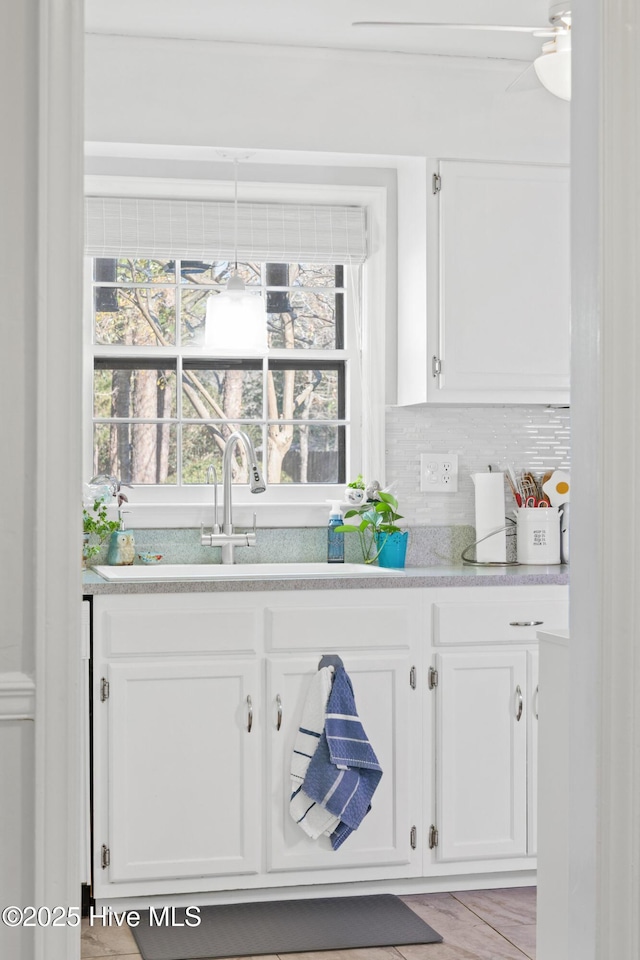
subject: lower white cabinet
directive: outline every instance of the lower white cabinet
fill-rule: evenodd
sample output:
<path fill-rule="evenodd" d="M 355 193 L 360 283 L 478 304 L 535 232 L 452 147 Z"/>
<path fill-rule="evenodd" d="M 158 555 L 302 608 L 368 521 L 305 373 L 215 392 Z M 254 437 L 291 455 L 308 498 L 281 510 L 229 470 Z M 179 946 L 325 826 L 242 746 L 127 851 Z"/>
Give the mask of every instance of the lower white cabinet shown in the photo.
<path fill-rule="evenodd" d="M 418 699 L 409 686 L 411 665 L 408 655 L 391 655 L 373 650 L 343 657 L 356 694 L 358 712 L 384 773 L 373 798 L 372 809 L 360 826 L 335 853 L 327 836 L 312 843 L 290 817 L 288 811 L 290 761 L 308 684 L 317 666 L 317 658 L 268 658 L 267 663 L 268 746 L 265 776 L 269 801 L 267 809 L 267 871 L 332 870 L 338 868 L 404 864 L 412 874 L 411 819 L 411 800 L 418 786 L 413 780 L 411 748 L 416 742 L 416 734 L 411 725 L 411 694 Z M 279 731 L 277 718 L 280 709 L 282 718 Z"/>
<path fill-rule="evenodd" d="M 152 896 L 244 891 L 312 884 L 456 876 L 501 872 L 536 869 L 537 661 L 536 629 L 567 626 L 566 587 L 526 587 L 404 588 L 95 596 L 93 605 L 93 894 L 100 903 Z M 339 654 L 353 682 L 358 712 L 384 772 L 367 817 L 337 852 L 326 837 L 311 841 L 289 818 L 290 761 L 308 687 L 323 654 Z"/>
<path fill-rule="evenodd" d="M 438 683 L 437 694 L 437 754 L 438 758 L 437 797 L 439 842 L 437 848 L 439 860 L 470 860 L 522 856 L 527 855 L 527 715 L 523 704 L 527 693 L 527 652 L 507 650 L 496 651 L 446 652 L 437 656 Z"/>
<path fill-rule="evenodd" d="M 304 592 L 95 597 L 94 605 L 94 842 L 93 893 L 100 901 L 125 897 L 413 876 L 421 875 L 422 857 L 416 838 L 421 809 L 420 784 L 421 699 L 414 682 L 416 657 L 423 626 L 424 597 L 416 590 Z M 289 817 L 290 761 L 308 686 L 324 653 L 339 653 L 353 683 L 358 712 L 384 772 L 362 826 L 335 852 L 325 836 L 313 842 Z"/>
<path fill-rule="evenodd" d="M 259 667 L 255 661 L 206 661 L 183 661 L 110 664 L 108 672 L 109 870 L 110 882 L 249 873 L 256 873 L 260 866 L 260 735 L 250 725 L 252 704 L 260 692 Z"/>
<path fill-rule="evenodd" d="M 434 593 L 431 609 L 433 654 L 432 692 L 435 729 L 433 828 L 431 832 L 432 862 L 437 865 L 464 863 L 464 873 L 480 872 L 500 860 L 503 868 L 532 869 L 537 849 L 538 675 L 537 631 L 554 624 L 564 628 L 568 621 L 567 588 L 555 586 L 546 588 L 522 587 L 488 589 L 468 588 Z"/>

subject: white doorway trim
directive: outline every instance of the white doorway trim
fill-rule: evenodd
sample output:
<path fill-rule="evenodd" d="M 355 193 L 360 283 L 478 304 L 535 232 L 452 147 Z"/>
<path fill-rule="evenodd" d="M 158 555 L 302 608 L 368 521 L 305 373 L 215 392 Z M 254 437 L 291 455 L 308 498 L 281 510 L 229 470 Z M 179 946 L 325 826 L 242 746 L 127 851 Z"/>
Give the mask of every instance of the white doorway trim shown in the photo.
<path fill-rule="evenodd" d="M 574 99 L 572 105 L 572 446 L 571 689 L 572 715 L 570 771 L 571 791 L 569 954 L 571 960 L 602 960 L 640 956 L 640 513 L 635 492 L 640 461 L 640 75 L 640 5 L 624 0 L 581 0 L 573 10 Z"/>
<path fill-rule="evenodd" d="M 39 108 L 37 174 L 38 241 L 37 377 L 35 424 L 36 462 L 36 502 L 34 506 L 35 581 L 33 587 L 36 608 L 35 629 L 35 905 L 80 907 L 79 842 L 79 712 L 81 488 L 81 358 L 83 142 L 83 4 L 77 0 L 40 0 L 38 7 L 39 25 L 38 98 Z M 80 927 L 68 926 L 54 929 L 45 926 L 35 930 L 35 960 L 73 960 L 80 956 Z M 27 443 L 33 424 L 25 423 Z"/>

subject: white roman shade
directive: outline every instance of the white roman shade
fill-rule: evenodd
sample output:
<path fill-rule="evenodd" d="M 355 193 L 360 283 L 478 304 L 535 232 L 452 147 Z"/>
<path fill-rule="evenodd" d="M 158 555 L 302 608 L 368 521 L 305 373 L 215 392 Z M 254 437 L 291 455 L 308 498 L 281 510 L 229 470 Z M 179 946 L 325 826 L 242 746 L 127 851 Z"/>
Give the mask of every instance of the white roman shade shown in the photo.
<path fill-rule="evenodd" d="M 123 257 L 168 259 L 231 260 L 234 255 L 234 204 L 229 202 L 105 197 L 87 197 L 85 203 L 85 247 L 87 256 L 113 258 Z M 357 206 L 281 203 L 238 203 L 238 261 L 329 263 L 361 263 L 366 259 L 366 210 Z"/>

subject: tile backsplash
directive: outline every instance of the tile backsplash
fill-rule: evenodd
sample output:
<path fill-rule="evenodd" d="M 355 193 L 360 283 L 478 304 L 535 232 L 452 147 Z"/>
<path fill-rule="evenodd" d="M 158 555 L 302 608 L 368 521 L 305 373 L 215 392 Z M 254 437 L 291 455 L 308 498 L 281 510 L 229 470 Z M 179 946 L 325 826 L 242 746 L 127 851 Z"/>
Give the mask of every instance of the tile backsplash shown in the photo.
<path fill-rule="evenodd" d="M 570 409 L 533 405 L 529 406 L 445 406 L 388 407 L 386 415 L 386 483 L 393 484 L 407 522 L 412 525 L 461 525 L 474 523 L 474 487 L 469 475 L 487 470 L 489 463 L 495 469 L 503 469 L 507 460 L 517 468 L 528 467 L 536 474 L 552 468 L 568 468 L 570 464 Z M 420 454 L 430 451 L 457 453 L 459 457 L 459 484 L 457 493 L 422 493 L 419 488 Z M 505 506 L 510 512 L 515 506 L 506 484 Z"/>

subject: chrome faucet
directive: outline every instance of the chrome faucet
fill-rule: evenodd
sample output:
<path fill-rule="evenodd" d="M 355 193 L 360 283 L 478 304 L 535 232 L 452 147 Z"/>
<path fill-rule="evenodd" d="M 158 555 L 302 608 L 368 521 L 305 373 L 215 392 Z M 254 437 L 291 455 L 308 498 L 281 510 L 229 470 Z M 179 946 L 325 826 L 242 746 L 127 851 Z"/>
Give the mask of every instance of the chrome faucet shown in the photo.
<path fill-rule="evenodd" d="M 207 472 L 207 485 L 214 483 L 214 508 L 212 533 L 217 534 L 220 532 L 220 528 L 218 520 L 218 477 L 215 465 L 213 463 L 209 465 Z"/>
<path fill-rule="evenodd" d="M 234 533 L 232 515 L 232 482 L 231 473 L 233 452 L 237 443 L 242 441 L 249 461 L 249 481 L 251 493 L 255 494 L 264 493 L 266 486 L 261 471 L 257 464 L 257 458 L 251 439 L 245 431 L 234 431 L 226 441 L 223 458 L 223 518 L 222 533 L 217 528 L 217 476 L 213 467 L 213 472 L 216 477 L 216 484 L 214 525 L 211 533 L 206 534 L 201 526 L 201 544 L 211 546 L 222 546 L 222 563 L 229 564 L 234 563 L 234 546 L 251 546 L 256 544 L 256 516 L 254 512 L 253 530 L 242 533 Z M 209 467 L 208 482 L 210 478 L 212 467 Z"/>

